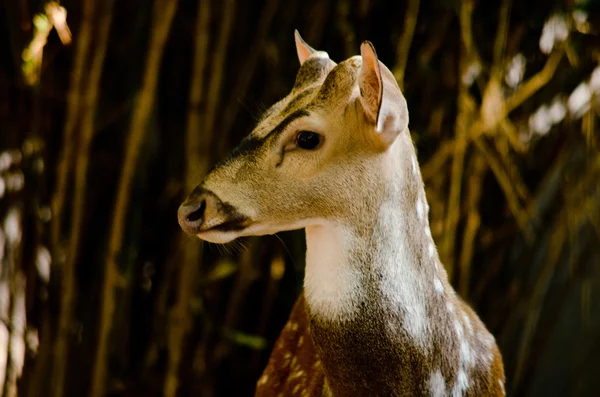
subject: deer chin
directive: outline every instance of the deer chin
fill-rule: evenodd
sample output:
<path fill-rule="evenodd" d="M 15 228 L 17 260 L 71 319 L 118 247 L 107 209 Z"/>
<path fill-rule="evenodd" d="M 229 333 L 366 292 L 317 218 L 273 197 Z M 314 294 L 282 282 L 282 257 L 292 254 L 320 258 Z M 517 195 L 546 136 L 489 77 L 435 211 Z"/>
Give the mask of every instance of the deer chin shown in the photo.
<path fill-rule="evenodd" d="M 206 230 L 198 233 L 195 235 L 200 239 L 211 243 L 218 244 L 226 244 L 234 240 L 240 236 L 239 232 L 231 231 L 210 230 Z"/>

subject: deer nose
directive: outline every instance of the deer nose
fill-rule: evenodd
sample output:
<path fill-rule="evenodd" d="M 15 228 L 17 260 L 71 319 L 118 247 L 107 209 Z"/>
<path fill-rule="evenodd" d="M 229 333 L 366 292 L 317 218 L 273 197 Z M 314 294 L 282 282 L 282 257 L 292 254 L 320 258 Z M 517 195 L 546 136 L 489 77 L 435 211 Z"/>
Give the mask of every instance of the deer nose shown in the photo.
<path fill-rule="evenodd" d="M 207 206 L 216 206 L 218 200 L 215 195 L 206 189 L 201 187 L 197 187 L 180 206 L 178 210 L 178 220 L 181 227 L 186 233 L 192 234 L 196 234 L 200 232 L 206 222 L 206 218 Z"/>

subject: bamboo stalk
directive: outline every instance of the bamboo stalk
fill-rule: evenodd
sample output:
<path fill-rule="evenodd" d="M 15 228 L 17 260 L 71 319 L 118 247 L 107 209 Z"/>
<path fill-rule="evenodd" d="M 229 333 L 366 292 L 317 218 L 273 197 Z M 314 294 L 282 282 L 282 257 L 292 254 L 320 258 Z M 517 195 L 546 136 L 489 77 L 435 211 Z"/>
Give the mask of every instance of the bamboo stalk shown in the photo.
<path fill-rule="evenodd" d="M 211 66 L 211 77 L 206 98 L 207 102 L 206 113 L 206 117 L 204 126 L 207 140 L 207 146 L 210 146 L 212 143 L 209 137 L 213 135 L 214 122 L 217 117 L 217 108 L 220 103 L 220 97 L 222 90 L 222 85 L 225 68 L 225 64 L 230 35 L 232 30 L 236 5 L 236 0 L 225 0 L 223 7 L 223 15 L 220 24 L 219 34 L 217 40 L 217 46 L 211 57 L 213 62 Z"/>
<path fill-rule="evenodd" d="M 492 67 L 492 75 L 497 78 L 499 78 L 503 71 L 503 61 L 507 40 L 509 28 L 510 16 L 511 0 L 503 0 L 499 12 L 499 20 L 494 43 L 494 47 Z"/>
<path fill-rule="evenodd" d="M 476 147 L 481 151 L 495 176 L 506 197 L 508 206 L 516 220 L 520 228 L 529 242 L 532 242 L 534 236 L 530 221 L 530 218 L 526 210 L 521 204 L 511 180 L 506 171 L 502 166 L 501 162 L 482 139 L 475 140 Z"/>
<path fill-rule="evenodd" d="M 439 173 L 441 169 L 444 165 L 453 152 L 454 140 L 449 140 L 441 143 L 436 151 L 421 168 L 422 175 L 424 180 L 427 181 L 435 178 Z"/>
<path fill-rule="evenodd" d="M 76 41 L 76 47 L 67 98 L 65 125 L 63 132 L 63 146 L 58 158 L 56 181 L 56 186 L 52 202 L 51 242 L 55 257 L 60 257 L 60 241 L 62 237 L 61 223 L 67 189 L 67 185 L 73 165 L 75 146 L 75 133 L 77 124 L 80 119 L 82 102 L 81 98 L 83 94 L 82 87 L 86 72 L 85 67 L 88 56 L 93 26 L 93 14 L 95 6 L 95 0 L 84 0 L 82 6 L 82 17 Z"/>
<path fill-rule="evenodd" d="M 484 161 L 480 155 L 474 155 L 471 160 L 469 179 L 467 189 L 468 210 L 464 236 L 463 239 L 459 267 L 460 271 L 459 286 L 459 294 L 464 298 L 468 297 L 471 277 L 472 260 L 475 246 L 475 239 L 480 226 L 481 220 L 479 213 L 479 207 L 482 191 L 482 184 L 486 169 Z"/>
<path fill-rule="evenodd" d="M 472 124 L 473 116 L 476 107 L 473 99 L 469 93 L 467 87 L 462 78 L 469 66 L 469 62 L 476 58 L 476 53 L 473 42 L 472 33 L 472 15 L 474 8 L 474 0 L 461 1 L 459 16 L 462 44 L 459 62 L 458 114 L 455 125 L 455 133 L 456 137 L 454 142 L 450 181 L 450 188 L 448 200 L 448 205 L 444 229 L 445 233 L 441 246 L 442 260 L 446 267 L 449 279 L 452 279 L 455 259 L 455 245 L 457 229 L 460 217 L 460 201 L 464 163 L 469 140 L 469 128 Z"/>
<path fill-rule="evenodd" d="M 206 100 L 205 83 L 205 73 L 208 61 L 210 59 L 208 50 L 209 44 L 211 8 L 211 2 L 207 0 L 199 0 L 196 22 L 195 42 L 185 142 L 185 165 L 184 176 L 186 193 L 191 191 L 199 181 L 208 171 L 210 160 L 210 151 L 208 143 L 213 130 L 202 130 L 202 124 L 205 120 L 201 111 L 202 105 Z M 167 341 L 169 353 L 163 393 L 165 397 L 172 397 L 176 396 L 179 383 L 179 371 L 181 359 L 187 336 L 192 326 L 191 315 L 189 311 L 190 302 L 197 284 L 198 267 L 202 256 L 203 246 L 198 239 L 180 238 L 182 260 L 179 267 L 178 292 L 176 304 L 170 312 L 168 320 L 170 324 Z"/>
<path fill-rule="evenodd" d="M 327 23 L 327 18 L 331 8 L 332 0 L 320 0 L 322 1 L 315 2 L 309 11 L 309 16 L 308 20 L 310 21 L 307 27 L 307 31 L 305 36 L 306 42 L 312 45 L 316 45 L 320 43 L 324 28 Z"/>
<path fill-rule="evenodd" d="M 356 36 L 353 29 L 352 23 L 350 22 L 351 14 L 351 8 L 355 6 L 354 4 L 351 5 L 349 0 L 339 0 L 336 5 L 335 24 L 337 29 L 342 38 L 344 50 L 343 55 L 346 58 L 351 57 L 356 51 L 357 46 L 355 42 L 356 40 Z"/>
<path fill-rule="evenodd" d="M 420 0 L 409 0 L 408 2 L 406 14 L 404 20 L 404 27 L 402 35 L 397 44 L 396 51 L 396 64 L 393 70 L 393 73 L 400 88 L 402 90 L 404 86 L 404 76 L 410 49 L 413 39 L 413 37 L 417 22 L 420 4 Z"/>
<path fill-rule="evenodd" d="M 61 307 L 54 358 L 55 364 L 53 368 L 52 386 L 51 391 L 53 396 L 61 397 L 65 394 L 70 331 L 76 297 L 75 267 L 78 257 L 84 217 L 86 209 L 85 202 L 87 190 L 87 176 L 91 144 L 94 134 L 97 105 L 100 89 L 100 84 L 112 21 L 112 15 L 114 0 L 106 0 L 102 5 L 101 14 L 98 19 L 98 31 L 95 40 L 97 46 L 93 55 L 83 102 L 80 136 L 76 159 L 75 184 L 73 202 L 73 211 L 70 228 L 71 233 L 67 256 L 62 270 Z"/>
<path fill-rule="evenodd" d="M 218 152 L 222 156 L 226 150 L 226 147 L 229 142 L 232 126 L 237 117 L 240 108 L 238 100 L 245 97 L 253 77 L 261 55 L 266 38 L 279 5 L 279 0 L 267 0 L 258 22 L 258 31 L 247 55 L 244 64 L 245 72 L 240 74 L 233 90 L 229 101 L 223 113 L 222 122 L 222 134 Z"/>
<path fill-rule="evenodd" d="M 61 261 L 64 255 L 61 248 L 63 214 L 68 182 L 73 168 L 76 134 L 76 128 L 80 118 L 82 103 L 82 86 L 87 74 L 85 67 L 88 60 L 92 31 L 94 23 L 93 16 L 95 0 L 83 0 L 82 5 L 82 15 L 78 33 L 74 40 L 76 41 L 73 64 L 70 74 L 69 89 L 67 95 L 67 102 L 61 149 L 58 156 L 56 170 L 56 184 L 51 204 L 52 208 L 52 218 L 50 228 L 50 242 L 55 264 Z M 28 390 L 28 396 L 33 397 L 42 396 L 42 390 L 46 393 L 47 384 L 45 379 L 50 369 L 49 362 L 54 350 L 59 348 L 52 343 L 51 331 L 46 312 L 42 324 L 42 337 L 39 351 L 34 364 L 31 386 Z M 52 276 L 59 273 L 51 272 Z"/>
<path fill-rule="evenodd" d="M 177 6 L 177 0 L 165 0 L 154 3 L 152 28 L 142 86 L 133 115 L 128 136 L 125 143 L 125 157 L 117 192 L 117 196 L 111 223 L 111 231 L 105 266 L 105 272 L 101 295 L 101 308 L 99 322 L 99 337 L 92 378 L 91 397 L 99 397 L 105 394 L 107 382 L 106 368 L 109 352 L 109 339 L 113 321 L 114 303 L 114 290 L 118 282 L 119 275 L 117 259 L 121 252 L 125 228 L 125 221 L 129 204 L 131 188 L 137 162 L 147 126 L 147 122 L 154 105 L 157 82 L 163 53 Z"/>

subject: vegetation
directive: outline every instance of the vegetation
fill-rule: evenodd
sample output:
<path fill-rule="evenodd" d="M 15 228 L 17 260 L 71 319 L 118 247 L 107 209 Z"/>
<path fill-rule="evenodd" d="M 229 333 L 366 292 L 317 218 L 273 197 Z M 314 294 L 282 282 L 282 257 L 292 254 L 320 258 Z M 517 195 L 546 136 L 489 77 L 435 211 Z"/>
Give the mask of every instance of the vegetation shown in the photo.
<path fill-rule="evenodd" d="M 227 247 L 207 246 L 182 234 L 176 220 L 177 206 L 210 169 L 248 133 L 263 110 L 290 90 L 298 67 L 292 33 L 296 27 L 309 44 L 338 61 L 358 53 L 361 40 L 372 40 L 382 61 L 392 69 L 408 100 L 411 127 L 427 189 L 433 237 L 454 286 L 476 309 L 497 339 L 504 356 L 510 396 L 594 395 L 600 359 L 600 140 L 600 3 L 592 0 L 539 1 L 409 0 L 240 1 L 236 0 L 65 0 L 61 2 L 6 0 L 0 11 L 0 385 L 4 396 L 45 396 L 201 396 L 250 395 L 302 285 L 304 243 L 302 231 L 248 239 Z"/>

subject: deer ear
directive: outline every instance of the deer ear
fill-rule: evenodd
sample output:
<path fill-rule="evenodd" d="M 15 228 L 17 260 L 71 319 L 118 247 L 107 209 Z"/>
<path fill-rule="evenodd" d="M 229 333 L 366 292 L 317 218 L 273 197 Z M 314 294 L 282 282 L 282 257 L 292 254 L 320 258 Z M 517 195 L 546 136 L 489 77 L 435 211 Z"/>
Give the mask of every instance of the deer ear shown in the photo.
<path fill-rule="evenodd" d="M 297 30 L 295 30 L 295 40 L 298 57 L 301 65 L 304 63 L 307 58 L 311 55 L 317 51 L 309 46 L 302 38 Z"/>
<path fill-rule="evenodd" d="M 362 63 L 359 77 L 360 99 L 366 117 L 374 126 L 375 138 L 386 148 L 394 142 L 397 136 L 408 127 L 408 112 L 406 102 L 393 75 L 386 66 L 379 62 L 377 55 L 373 46 L 370 42 L 366 41 L 361 44 Z"/>

